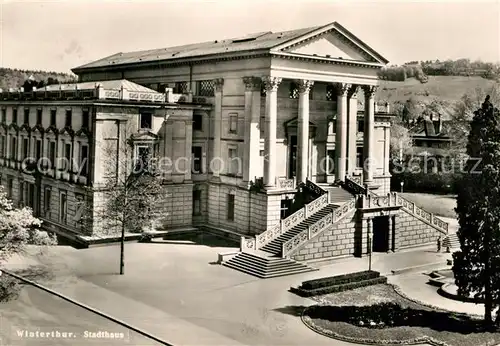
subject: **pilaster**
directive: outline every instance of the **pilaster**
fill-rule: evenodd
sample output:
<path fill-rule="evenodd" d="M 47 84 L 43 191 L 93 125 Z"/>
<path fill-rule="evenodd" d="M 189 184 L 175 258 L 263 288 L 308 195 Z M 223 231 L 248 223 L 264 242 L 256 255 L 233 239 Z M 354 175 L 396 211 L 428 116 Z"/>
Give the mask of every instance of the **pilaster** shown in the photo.
<path fill-rule="evenodd" d="M 392 243 L 392 248 L 393 252 L 399 251 L 398 250 L 400 246 L 400 242 L 399 235 L 397 231 L 397 230 L 401 228 L 397 226 L 400 221 L 400 217 L 398 215 L 394 215 L 393 224 Z"/>
<path fill-rule="evenodd" d="M 277 120 L 277 91 L 282 80 L 281 78 L 268 76 L 263 78 L 263 81 L 266 92 L 266 115 L 265 119 L 266 123 L 265 151 L 264 164 L 264 183 L 266 188 L 270 189 L 274 188 L 276 181 L 276 173 L 275 175 L 276 167 L 276 142 Z"/>
<path fill-rule="evenodd" d="M 192 136 L 193 128 L 192 130 L 193 124 L 192 126 L 193 122 L 190 120 L 185 122 L 185 128 L 186 139 L 185 144 L 185 156 L 187 160 L 187 163 L 186 163 L 184 180 L 188 182 L 192 181 L 191 180 L 191 176 L 192 172 L 191 173 L 192 164 L 191 159 L 192 161 Z"/>
<path fill-rule="evenodd" d="M 394 216 L 390 215 L 388 217 L 388 251 L 386 252 L 393 252 L 393 217 Z"/>
<path fill-rule="evenodd" d="M 336 143 L 335 148 L 336 162 L 335 173 L 336 181 L 342 181 L 345 179 L 346 171 L 347 143 L 347 109 L 348 111 L 347 102 L 347 94 L 351 86 L 350 84 L 340 83 L 338 85 L 337 110 L 337 115 Z"/>
<path fill-rule="evenodd" d="M 308 176 L 309 168 L 308 164 L 309 160 L 309 94 L 314 82 L 307 80 L 299 80 L 297 83 L 299 91 L 298 120 L 298 127 L 297 132 L 298 136 L 297 145 L 297 162 L 296 160 L 297 168 L 297 183 L 304 182 Z"/>
<path fill-rule="evenodd" d="M 220 179 L 220 173 L 222 169 L 221 152 L 221 138 L 222 116 L 222 105 L 223 89 L 224 79 L 219 78 L 214 80 L 214 94 L 215 98 L 214 103 L 214 137 L 213 156 L 211 162 L 211 167 L 213 176 L 216 180 Z"/>
<path fill-rule="evenodd" d="M 258 172 L 260 156 L 259 154 L 260 142 L 260 132 L 259 128 L 261 103 L 261 97 L 260 93 L 261 89 L 261 80 L 257 77 L 244 77 L 243 82 L 245 85 L 245 121 L 244 144 L 243 183 L 247 184 L 258 176 L 260 176 L 260 172 Z"/>
<path fill-rule="evenodd" d="M 375 86 L 363 86 L 364 96 L 365 94 L 364 128 L 364 132 L 363 136 L 364 140 L 364 149 L 363 176 L 363 182 L 368 185 L 371 185 L 373 182 L 373 173 L 375 165 L 373 161 L 374 161 L 374 134 L 375 110 L 374 95 L 376 91 L 377 87 Z"/>
<path fill-rule="evenodd" d="M 357 144 L 357 130 L 358 126 L 357 121 L 357 113 L 358 109 L 357 96 L 359 90 L 359 86 L 354 85 L 349 89 L 348 96 L 348 136 L 348 146 L 347 151 L 348 159 L 347 174 L 353 174 L 356 168 Z"/>

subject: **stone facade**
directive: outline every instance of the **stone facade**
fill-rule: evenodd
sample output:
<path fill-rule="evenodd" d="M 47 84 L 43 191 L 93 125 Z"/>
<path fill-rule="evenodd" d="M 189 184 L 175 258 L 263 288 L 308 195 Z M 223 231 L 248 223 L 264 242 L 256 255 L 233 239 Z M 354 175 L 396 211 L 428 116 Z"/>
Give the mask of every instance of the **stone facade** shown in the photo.
<path fill-rule="evenodd" d="M 432 244 L 436 244 L 438 237 L 444 237 L 444 234 L 440 232 L 433 227 L 402 209 L 396 223 L 397 230 L 396 245 L 397 249 L 407 248 L 416 246 Z"/>

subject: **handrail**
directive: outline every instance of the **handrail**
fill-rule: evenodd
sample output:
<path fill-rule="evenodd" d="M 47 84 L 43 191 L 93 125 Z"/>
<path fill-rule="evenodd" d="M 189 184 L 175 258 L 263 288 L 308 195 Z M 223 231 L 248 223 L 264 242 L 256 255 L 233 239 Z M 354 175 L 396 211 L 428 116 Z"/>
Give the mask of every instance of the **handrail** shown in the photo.
<path fill-rule="evenodd" d="M 325 190 L 322 189 L 312 182 L 306 179 L 306 186 L 320 191 L 322 195 L 309 203 L 289 216 L 265 231 L 255 236 L 257 249 L 261 248 L 287 231 L 306 219 L 307 216 L 324 207 L 328 202 L 328 197 Z"/>
<path fill-rule="evenodd" d="M 399 194 L 397 194 L 397 203 L 401 205 L 403 209 L 418 217 L 422 219 L 443 233 L 448 234 L 449 224 L 438 217 L 434 214 L 426 211 L 422 208 L 418 206 L 413 202 L 410 201 L 403 197 Z"/>
<path fill-rule="evenodd" d="M 333 212 L 326 215 L 322 218 L 313 224 L 309 226 L 304 230 L 286 242 L 282 244 L 282 257 L 284 258 L 290 255 L 294 251 L 302 245 L 314 237 L 327 227 L 340 220 L 346 216 L 347 214 L 356 209 L 357 201 L 359 197 L 356 197 L 343 204 L 338 208 L 334 209 Z"/>

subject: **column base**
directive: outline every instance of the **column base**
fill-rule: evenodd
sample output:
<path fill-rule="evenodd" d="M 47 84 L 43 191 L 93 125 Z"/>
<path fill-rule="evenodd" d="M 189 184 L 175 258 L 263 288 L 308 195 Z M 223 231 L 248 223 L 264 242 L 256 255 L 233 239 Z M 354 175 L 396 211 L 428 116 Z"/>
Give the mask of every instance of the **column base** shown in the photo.
<path fill-rule="evenodd" d="M 213 183 L 220 183 L 221 181 L 221 180 L 220 176 L 213 176 L 210 178 L 210 182 Z"/>

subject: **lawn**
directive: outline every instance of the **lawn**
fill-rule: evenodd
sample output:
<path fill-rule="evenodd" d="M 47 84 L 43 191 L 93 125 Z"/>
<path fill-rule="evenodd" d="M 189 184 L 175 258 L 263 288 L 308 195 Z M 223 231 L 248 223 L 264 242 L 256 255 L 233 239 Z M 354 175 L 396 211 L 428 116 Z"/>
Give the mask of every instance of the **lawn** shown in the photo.
<path fill-rule="evenodd" d="M 471 346 L 496 345 L 500 343 L 500 333 L 482 331 L 481 321 L 467 316 L 443 311 L 437 311 L 413 302 L 399 295 L 391 285 L 381 284 L 338 293 L 320 296 L 313 298 L 319 304 L 308 308 L 304 311 L 303 320 L 310 328 L 322 334 L 341 340 L 360 343 L 383 344 L 409 344 L 416 341 L 425 342 L 433 341 L 452 346 Z M 360 310 L 383 303 L 395 303 L 411 312 L 411 318 L 403 321 L 399 326 L 368 327 L 368 324 L 352 323 L 357 318 L 350 312 L 354 309 Z M 373 316 L 380 316 L 382 313 L 377 313 Z"/>
<path fill-rule="evenodd" d="M 454 210 L 456 206 L 456 195 L 438 195 L 423 193 L 402 193 L 401 196 L 413 202 L 418 206 L 429 212 L 433 213 L 439 216 L 447 217 L 452 218 L 456 218 L 456 214 Z"/>

